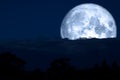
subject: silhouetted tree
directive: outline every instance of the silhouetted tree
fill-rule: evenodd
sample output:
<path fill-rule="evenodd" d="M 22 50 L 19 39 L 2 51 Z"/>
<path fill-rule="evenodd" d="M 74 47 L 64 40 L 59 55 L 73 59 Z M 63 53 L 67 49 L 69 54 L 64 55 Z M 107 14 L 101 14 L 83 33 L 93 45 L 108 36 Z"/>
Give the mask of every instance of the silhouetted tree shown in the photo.
<path fill-rule="evenodd" d="M 102 80 L 105 76 L 105 78 L 109 78 L 110 74 L 110 68 L 107 63 L 105 59 L 102 61 L 101 68 L 99 70 L 101 71 L 99 71 L 101 78 Z M 107 75 L 106 76 L 106 74 L 107 74 Z"/>
<path fill-rule="evenodd" d="M 100 68 L 98 64 L 95 64 L 94 69 L 97 70 Z"/>
<path fill-rule="evenodd" d="M 21 76 L 24 70 L 25 61 L 24 61 L 21 59 L 17 57 L 16 56 L 16 55 L 9 53 L 11 52 L 6 52 L 1 54 L 0 55 L 0 74 L 6 76 L 12 77 L 13 78 L 17 78 L 17 75 L 19 77 L 23 77 Z"/>
<path fill-rule="evenodd" d="M 69 64 L 70 60 L 69 58 L 61 58 L 63 59 L 58 59 L 53 61 L 51 64 L 51 66 L 48 70 L 48 78 L 52 79 L 51 80 L 55 79 L 53 80 L 59 80 L 57 79 L 62 80 L 67 80 L 69 78 L 73 78 L 74 77 L 74 73 L 75 71 L 74 67 L 73 67 Z"/>
<path fill-rule="evenodd" d="M 115 60 L 112 64 L 112 70 L 117 71 L 119 70 L 119 66 L 117 64 Z"/>
<path fill-rule="evenodd" d="M 109 69 L 109 67 L 105 59 L 102 61 L 102 63 L 101 68 L 105 71 Z"/>

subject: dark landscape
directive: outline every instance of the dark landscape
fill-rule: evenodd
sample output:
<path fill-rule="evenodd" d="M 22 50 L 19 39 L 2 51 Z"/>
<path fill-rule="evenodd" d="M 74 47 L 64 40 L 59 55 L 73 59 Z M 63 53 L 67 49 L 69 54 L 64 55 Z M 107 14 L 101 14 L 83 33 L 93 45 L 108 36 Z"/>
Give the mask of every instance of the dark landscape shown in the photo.
<path fill-rule="evenodd" d="M 68 79 L 77 80 L 81 80 L 94 79 L 96 80 L 101 79 L 105 79 L 118 80 L 120 79 L 119 74 L 120 76 L 120 39 L 93 39 L 85 40 L 87 39 L 71 41 L 67 40 L 56 40 L 46 41 L 32 42 L 26 43 L 29 41 L 23 43 L 23 41 L 10 42 L 1 44 L 0 51 L 1 51 L 0 58 L 0 80 L 11 80 L 9 79 L 16 80 L 22 80 L 26 79 L 37 80 L 70 80 Z M 22 56 L 28 55 L 28 54 L 30 55 L 23 58 Z"/>

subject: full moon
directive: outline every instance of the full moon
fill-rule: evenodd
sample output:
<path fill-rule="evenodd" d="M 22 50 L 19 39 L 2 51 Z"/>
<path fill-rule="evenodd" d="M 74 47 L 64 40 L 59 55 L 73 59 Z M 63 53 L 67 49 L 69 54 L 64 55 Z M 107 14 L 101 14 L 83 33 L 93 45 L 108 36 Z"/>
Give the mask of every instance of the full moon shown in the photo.
<path fill-rule="evenodd" d="M 101 6 L 96 4 L 90 3 L 85 3 L 87 4 L 82 4 L 75 7 L 69 11 L 63 20 L 63 23 L 62 21 L 60 32 L 62 39 L 66 38 L 70 40 L 75 40 L 84 38 L 87 39 L 95 38 L 99 39 L 108 38 L 116 38 L 117 34 L 116 25 L 115 21 L 113 17 L 108 10 Z"/>

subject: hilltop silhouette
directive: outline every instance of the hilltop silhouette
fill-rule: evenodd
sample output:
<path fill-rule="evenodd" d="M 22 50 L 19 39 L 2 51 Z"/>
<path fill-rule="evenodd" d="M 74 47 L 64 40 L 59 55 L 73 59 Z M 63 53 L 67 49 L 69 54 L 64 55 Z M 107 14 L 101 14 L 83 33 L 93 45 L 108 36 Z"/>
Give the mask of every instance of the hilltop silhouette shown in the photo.
<path fill-rule="evenodd" d="M 39 68 L 37 68 L 32 71 L 26 71 L 24 68 L 24 67 L 26 63 L 25 61 L 19 58 L 14 54 L 12 54 L 9 52 L 5 52 L 0 55 L 0 80 L 11 80 L 9 79 L 16 80 L 22 80 L 26 79 L 29 80 L 27 79 L 36 80 L 70 80 L 68 79 L 75 80 L 80 80 L 93 79 L 95 80 L 102 79 L 119 80 L 120 78 L 119 76 L 120 72 L 120 65 L 119 67 L 115 61 L 112 63 L 112 67 L 110 67 L 107 63 L 105 59 L 102 61 L 101 65 L 95 64 L 94 67 L 90 68 L 80 69 L 76 69 L 75 66 L 71 65 L 70 63 L 71 59 L 69 58 L 60 58 L 52 61 L 52 62 L 46 72 L 44 72 Z"/>
<path fill-rule="evenodd" d="M 4 46 L 0 46 L 0 80 L 11 80 L 9 79 L 16 80 L 22 80 L 26 79 L 39 80 L 70 80 L 68 79 L 75 80 L 80 80 L 93 79 L 97 80 L 100 79 L 104 79 L 119 80 L 120 68 L 120 58 L 119 60 L 120 54 L 119 56 L 120 50 L 120 40 L 118 39 L 100 39 L 102 40 L 95 39 L 92 39 L 88 40 L 78 40 L 74 41 L 64 40 L 42 42 L 36 45 L 20 44 L 9 45 L 5 44 Z M 18 55 L 20 54 L 24 56 L 27 54 L 30 54 L 28 55 L 32 57 L 25 59 Z M 35 65 L 34 63 L 35 63 L 39 64 L 32 70 L 27 70 L 27 67 L 28 68 Z M 46 68 L 45 72 L 44 69 L 41 67 L 39 66 L 42 66 Z M 28 65 L 29 62 L 31 62 L 32 63 Z M 32 58 L 33 56 L 33 59 L 30 58 Z M 46 64 L 47 62 L 47 66 Z"/>

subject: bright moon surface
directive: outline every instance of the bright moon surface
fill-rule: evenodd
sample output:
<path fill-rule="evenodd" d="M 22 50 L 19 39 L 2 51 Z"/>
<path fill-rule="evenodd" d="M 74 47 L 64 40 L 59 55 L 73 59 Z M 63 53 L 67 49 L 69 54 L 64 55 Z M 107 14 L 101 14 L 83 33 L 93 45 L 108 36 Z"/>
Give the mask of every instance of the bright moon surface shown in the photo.
<path fill-rule="evenodd" d="M 106 38 L 116 38 L 117 34 L 117 30 L 115 29 L 117 29 L 115 21 L 113 17 L 110 13 L 109 11 L 108 11 L 103 7 L 99 5 L 91 3 L 85 3 L 87 4 L 82 4 L 75 7 L 71 10 L 68 13 L 65 17 L 62 23 L 61 28 L 61 35 L 62 39 L 66 38 L 70 40 L 74 40 L 84 38 L 88 39 L 93 38 L 101 39 Z"/>

